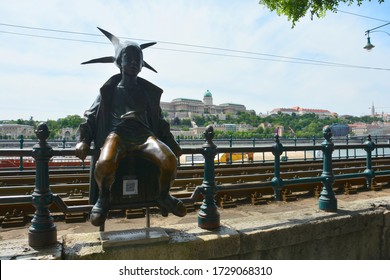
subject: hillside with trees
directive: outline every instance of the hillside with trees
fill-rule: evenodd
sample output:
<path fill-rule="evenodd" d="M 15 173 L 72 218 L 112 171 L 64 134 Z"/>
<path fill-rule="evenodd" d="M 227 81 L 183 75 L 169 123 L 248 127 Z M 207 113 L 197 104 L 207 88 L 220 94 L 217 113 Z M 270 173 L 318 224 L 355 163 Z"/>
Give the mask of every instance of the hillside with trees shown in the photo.
<path fill-rule="evenodd" d="M 197 116 L 193 119 L 199 127 L 210 125 L 233 124 L 249 125 L 255 129 L 253 130 L 241 131 L 215 131 L 215 138 L 227 138 L 232 136 L 235 138 L 268 138 L 273 137 L 275 132 L 278 127 L 284 127 L 284 137 L 293 138 L 310 137 L 314 136 L 318 137 L 322 137 L 322 130 L 324 126 L 336 124 L 351 124 L 359 122 L 368 123 L 382 121 L 382 119 L 368 116 L 361 117 L 347 116 L 342 118 L 336 117 L 329 117 L 321 118 L 317 115 L 311 114 L 298 115 L 294 113 L 290 115 L 286 114 L 268 115 L 270 116 L 263 117 L 248 113 L 240 113 L 234 116 L 228 114 L 225 120 L 221 120 L 216 116 Z M 184 126 L 177 126 L 173 122 L 170 127 L 177 129 L 182 129 Z M 189 130 L 189 126 L 185 129 Z"/>
<path fill-rule="evenodd" d="M 55 120 L 48 120 L 44 121 L 46 122 L 48 126 L 50 131 L 50 135 L 49 138 L 52 139 L 57 139 L 61 138 L 61 130 L 64 128 L 71 128 L 75 130 L 79 127 L 79 126 L 84 120 L 84 118 L 83 118 L 78 115 L 69 115 L 69 116 Z M 38 126 L 38 124 L 42 121 L 37 121 L 32 118 L 31 116 L 29 120 L 17 119 L 18 120 L 5 121 L 0 121 L 0 124 L 6 123 L 8 124 L 12 124 L 29 125 L 34 127 L 34 128 Z"/>
<path fill-rule="evenodd" d="M 368 116 L 360 117 L 349 116 L 341 118 L 337 117 L 331 117 L 321 118 L 317 115 L 311 114 L 298 115 L 294 113 L 292 115 L 278 113 L 280 114 L 262 117 L 252 113 L 240 113 L 236 115 L 227 115 L 224 120 L 219 119 L 218 116 L 210 115 L 201 116 L 197 115 L 192 119 L 198 127 L 205 127 L 208 125 L 219 125 L 228 124 L 247 125 L 253 128 L 252 130 L 240 131 L 225 131 L 215 130 L 215 138 L 227 138 L 231 137 L 238 138 L 268 138 L 273 137 L 275 132 L 278 127 L 284 127 L 283 137 L 293 138 L 310 137 L 314 136 L 318 137 L 322 137 L 322 130 L 325 125 L 342 124 L 351 124 L 359 122 L 368 123 L 382 121 L 382 119 Z M 49 139 L 61 139 L 61 130 L 64 128 L 72 128 L 75 132 L 84 119 L 78 115 L 70 115 L 56 120 L 47 120 L 46 122 L 51 133 Z M 190 119 L 182 119 L 177 118 L 169 120 L 172 129 L 187 131 L 192 127 Z M 36 127 L 41 121 L 35 121 L 32 117 L 28 120 L 19 119 L 5 122 L 18 124 L 29 125 Z"/>

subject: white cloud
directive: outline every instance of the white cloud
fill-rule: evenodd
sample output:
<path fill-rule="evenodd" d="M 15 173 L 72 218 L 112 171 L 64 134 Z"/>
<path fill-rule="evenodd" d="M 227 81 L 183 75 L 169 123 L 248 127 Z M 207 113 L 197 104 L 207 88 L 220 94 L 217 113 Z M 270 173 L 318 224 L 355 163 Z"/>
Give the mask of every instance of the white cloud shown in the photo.
<path fill-rule="evenodd" d="M 88 33 L 100 35 L 95 26 L 101 27 L 119 36 L 160 41 L 157 45 L 146 50 L 144 55 L 147 62 L 157 69 L 158 75 L 144 68 L 141 75 L 164 89 L 163 102 L 179 97 L 201 99 L 208 88 L 212 93 L 216 104 L 229 102 L 243 104 L 248 108 L 264 113 L 276 107 L 287 107 L 296 106 L 327 109 L 342 114 L 368 114 L 372 101 L 378 107 L 387 107 L 387 96 L 390 86 L 387 71 L 311 65 L 295 60 L 296 63 L 275 61 L 284 59 L 279 57 L 291 57 L 379 68 L 390 68 L 388 57 L 390 49 L 390 38 L 385 34 L 376 33 L 371 36 L 376 47 L 370 54 L 362 49 L 365 43 L 364 30 L 383 24 L 380 22 L 343 13 L 330 13 L 323 19 L 302 19 L 293 30 L 285 17 L 279 17 L 253 1 L 116 1 L 100 1 L 15 1 L 0 4 L 0 16 L 2 23 Z M 54 119 L 71 114 L 82 114 L 89 106 L 97 94 L 100 86 L 117 70 L 114 65 L 79 65 L 82 61 L 113 54 L 113 48 L 105 37 L 39 31 L 0 25 L 0 31 L 26 33 L 42 36 L 51 36 L 100 42 L 96 43 L 57 40 L 0 33 L 2 43 L 0 47 L 0 92 L 2 99 L 0 106 L 0 119 L 34 118 L 39 120 Z M 378 18 L 389 16 L 390 4 L 371 3 L 360 7 L 343 7 L 343 10 Z M 249 53 L 231 52 L 213 49 L 189 47 L 165 42 L 186 44 L 245 51 Z M 194 52 L 215 53 L 219 55 L 202 54 Z M 181 50 L 186 52 L 173 51 L 165 49 Z M 231 56 L 251 57 L 241 58 Z"/>

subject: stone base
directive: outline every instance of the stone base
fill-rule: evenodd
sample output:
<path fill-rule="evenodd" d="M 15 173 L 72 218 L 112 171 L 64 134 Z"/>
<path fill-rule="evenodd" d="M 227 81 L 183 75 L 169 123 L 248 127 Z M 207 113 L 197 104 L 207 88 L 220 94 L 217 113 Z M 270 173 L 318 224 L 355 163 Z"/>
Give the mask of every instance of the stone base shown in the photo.
<path fill-rule="evenodd" d="M 318 202 L 314 198 L 304 207 L 291 209 L 292 203 L 275 203 L 268 212 L 263 212 L 261 207 L 240 212 L 240 208 L 223 212 L 220 226 L 213 230 L 200 229 L 195 222 L 185 223 L 178 223 L 174 220 L 163 228 L 136 229 L 102 233 L 92 226 L 93 232 L 62 234 L 62 239 L 51 247 L 37 250 L 30 247 L 25 239 L 18 243 L 11 239 L 0 240 L 0 260 L 19 259 L 115 260 L 185 260 L 228 259 L 279 260 L 298 259 L 302 260 L 337 259 L 349 260 L 362 259 L 366 260 L 381 259 L 386 260 L 390 259 L 390 196 L 385 188 L 378 197 L 355 201 L 339 200 L 339 209 L 336 213 L 319 210 L 316 206 Z M 153 231 L 159 232 L 160 236 L 153 238 Z M 377 191 L 370 194 L 377 196 Z M 302 203 L 295 205 L 301 207 Z M 165 235 L 169 235 L 169 241 Z"/>
<path fill-rule="evenodd" d="M 161 228 L 147 228 L 145 229 L 136 229 L 123 231 L 101 232 L 100 235 L 101 240 L 103 249 L 119 246 L 134 245 L 141 245 L 139 244 L 147 245 L 159 242 L 168 242 L 169 238 L 168 234 Z"/>
<path fill-rule="evenodd" d="M 28 239 L 29 245 L 33 248 L 38 248 L 50 246 L 55 245 L 57 242 L 57 230 L 55 225 L 52 226 L 52 227 L 46 230 L 37 230 L 32 227 L 29 228 Z"/>

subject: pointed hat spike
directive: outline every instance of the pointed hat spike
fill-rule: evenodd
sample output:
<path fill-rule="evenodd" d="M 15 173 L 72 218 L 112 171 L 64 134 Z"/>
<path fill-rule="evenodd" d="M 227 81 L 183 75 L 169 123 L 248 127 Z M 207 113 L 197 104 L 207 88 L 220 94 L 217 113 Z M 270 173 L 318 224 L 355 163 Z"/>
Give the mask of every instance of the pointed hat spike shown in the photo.
<path fill-rule="evenodd" d="M 85 65 L 84 64 L 101 63 L 111 63 L 115 62 L 115 58 L 112 56 L 107 56 L 109 57 L 105 57 L 94 59 L 84 62 L 81 63 L 81 64 Z"/>
<path fill-rule="evenodd" d="M 120 42 L 119 38 L 107 31 L 101 28 L 97 27 L 112 43 L 114 45 L 115 51 L 115 56 L 119 55 L 121 50 L 127 46 L 129 44 L 133 44 L 138 46 L 142 50 L 155 44 L 157 43 L 155 42 L 146 43 L 139 45 L 138 44 L 131 42 L 127 42 L 127 41 L 123 43 Z M 80 63 L 82 64 L 101 63 L 111 63 L 116 62 L 117 58 L 118 57 L 108 56 L 90 60 L 85 62 Z M 157 73 L 157 71 L 145 61 L 143 61 L 143 67 L 145 67 Z M 119 68 L 121 66 L 116 63 Z"/>
<path fill-rule="evenodd" d="M 145 61 L 143 61 L 143 67 L 145 67 L 149 69 L 150 70 L 155 71 L 153 72 L 157 73 L 157 71 Z"/>
<path fill-rule="evenodd" d="M 145 43 L 140 45 L 141 50 L 145 49 L 146 48 L 156 44 L 156 42 L 152 42 L 148 43 Z M 143 66 L 155 72 L 156 74 L 157 72 L 157 71 L 145 61 L 143 61 Z"/>
<path fill-rule="evenodd" d="M 119 48 L 120 42 L 119 38 L 118 38 L 114 35 L 107 31 L 98 27 L 97 28 L 112 42 L 113 46 L 114 44 L 115 50 L 118 46 Z"/>
<path fill-rule="evenodd" d="M 156 44 L 158 42 L 152 42 L 148 43 L 145 43 L 140 45 L 140 47 L 142 50 L 146 48 Z"/>

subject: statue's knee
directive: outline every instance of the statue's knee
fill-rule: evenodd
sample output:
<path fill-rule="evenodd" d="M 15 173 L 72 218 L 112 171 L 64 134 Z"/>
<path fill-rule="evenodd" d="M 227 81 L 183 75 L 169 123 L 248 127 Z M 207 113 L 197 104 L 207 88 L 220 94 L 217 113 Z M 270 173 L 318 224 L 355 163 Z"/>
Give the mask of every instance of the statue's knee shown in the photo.
<path fill-rule="evenodd" d="M 102 159 L 99 159 L 96 164 L 95 170 L 94 172 L 95 178 L 97 181 L 99 185 L 99 183 L 101 184 L 106 181 L 110 181 L 115 177 L 115 173 L 117 168 L 117 164 L 114 161 Z"/>
<path fill-rule="evenodd" d="M 162 169 L 166 172 L 176 172 L 177 166 L 177 162 L 176 157 L 172 154 L 171 156 L 170 154 L 165 157 L 165 158 L 162 165 Z"/>

